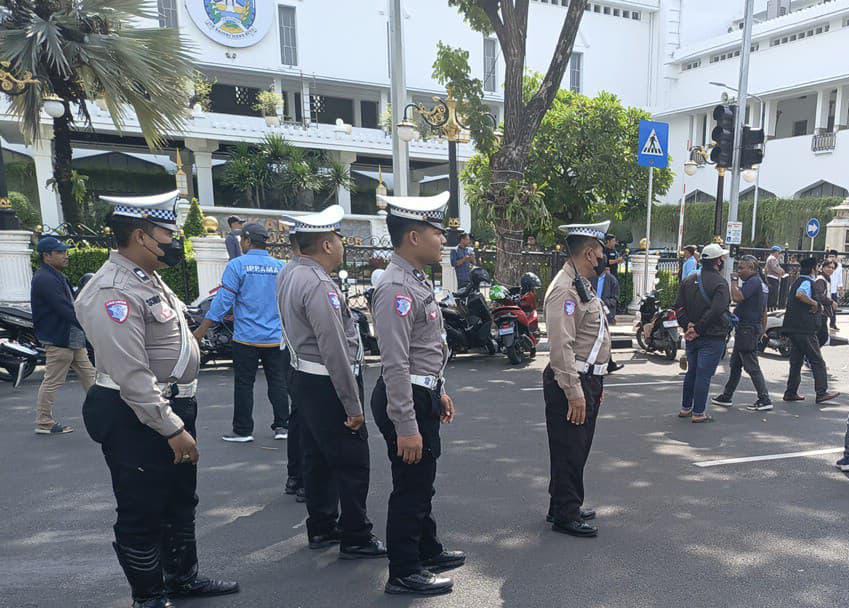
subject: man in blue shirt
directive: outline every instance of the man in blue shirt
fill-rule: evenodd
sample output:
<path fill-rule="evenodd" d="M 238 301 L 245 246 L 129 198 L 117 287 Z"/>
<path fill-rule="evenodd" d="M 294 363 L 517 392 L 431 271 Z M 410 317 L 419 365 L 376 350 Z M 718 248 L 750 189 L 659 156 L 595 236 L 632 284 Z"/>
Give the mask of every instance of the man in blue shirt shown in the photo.
<path fill-rule="evenodd" d="M 695 257 L 696 247 L 695 245 L 689 245 L 684 247 L 684 259 L 682 269 L 681 279 L 682 281 L 697 271 L 697 262 Z"/>
<path fill-rule="evenodd" d="M 457 247 L 451 251 L 450 258 L 451 263 L 455 270 L 458 286 L 458 288 L 462 288 L 470 282 L 470 273 L 472 268 L 472 264 L 475 260 L 474 251 L 471 247 L 471 236 L 467 233 L 462 233 Z"/>
<path fill-rule="evenodd" d="M 270 255 L 266 248 L 268 233 L 262 225 L 252 223 L 244 226 L 241 233 L 241 246 L 245 254 L 235 258 L 228 263 L 222 278 L 222 284 L 205 319 L 194 334 L 201 341 L 210 327 L 221 322 L 232 307 L 234 318 L 233 358 L 235 374 L 233 432 L 222 437 L 225 441 L 244 443 L 253 441 L 253 389 L 258 365 L 261 360 L 265 373 L 268 387 L 268 396 L 274 412 L 274 420 L 271 426 L 276 439 L 287 439 L 289 407 L 286 379 L 289 365 L 287 350 L 281 349 L 282 328 L 276 300 L 276 282 L 278 273 L 283 269 L 284 263 Z"/>

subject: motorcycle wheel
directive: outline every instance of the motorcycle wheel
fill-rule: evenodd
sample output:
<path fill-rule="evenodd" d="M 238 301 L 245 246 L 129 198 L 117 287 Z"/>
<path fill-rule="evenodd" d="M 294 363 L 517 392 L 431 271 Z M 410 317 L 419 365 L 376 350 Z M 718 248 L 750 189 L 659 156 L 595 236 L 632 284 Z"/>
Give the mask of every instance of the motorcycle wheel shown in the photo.
<path fill-rule="evenodd" d="M 507 348 L 506 353 L 509 360 L 511 364 L 515 365 L 519 365 L 525 361 L 525 354 L 523 350 L 519 341 L 515 341 L 511 346 Z"/>
<path fill-rule="evenodd" d="M 648 349 L 644 339 L 643 334 L 642 328 L 638 328 L 636 332 L 636 337 L 638 344 L 643 351 L 648 351 Z"/>
<path fill-rule="evenodd" d="M 17 380 L 18 368 L 16 365 L 2 365 L 0 368 L 0 381 L 13 383 Z M 24 365 L 23 372 L 20 380 L 26 379 L 34 372 L 36 365 L 34 361 L 27 361 Z"/>
<path fill-rule="evenodd" d="M 486 350 L 488 355 L 492 356 L 496 354 L 498 349 L 496 343 L 491 339 L 487 342 L 486 346 Z"/>
<path fill-rule="evenodd" d="M 678 347 L 671 339 L 667 344 L 664 349 L 665 356 L 667 360 L 672 361 L 676 359 Z"/>

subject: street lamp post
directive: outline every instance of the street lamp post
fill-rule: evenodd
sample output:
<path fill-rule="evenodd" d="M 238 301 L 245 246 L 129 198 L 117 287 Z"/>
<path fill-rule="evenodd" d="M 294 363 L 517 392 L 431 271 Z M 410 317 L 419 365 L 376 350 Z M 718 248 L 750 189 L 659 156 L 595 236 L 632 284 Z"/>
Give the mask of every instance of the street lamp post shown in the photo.
<path fill-rule="evenodd" d="M 450 92 L 446 100 L 436 96 L 432 98 L 436 105 L 429 109 L 421 104 L 408 104 L 404 109 L 402 121 L 396 126 L 399 139 L 408 143 L 414 139 L 418 133 L 418 126 L 410 120 L 409 111 L 415 111 L 420 115 L 427 125 L 441 133 L 448 143 L 449 161 L 449 186 L 450 196 L 448 209 L 449 245 L 454 245 L 457 238 L 457 229 L 460 225 L 459 218 L 459 180 L 457 156 L 457 144 L 470 142 L 469 129 L 463 122 L 457 109 L 457 102 Z M 492 113 L 485 114 L 492 122 L 496 137 L 500 137 L 497 119 Z"/>

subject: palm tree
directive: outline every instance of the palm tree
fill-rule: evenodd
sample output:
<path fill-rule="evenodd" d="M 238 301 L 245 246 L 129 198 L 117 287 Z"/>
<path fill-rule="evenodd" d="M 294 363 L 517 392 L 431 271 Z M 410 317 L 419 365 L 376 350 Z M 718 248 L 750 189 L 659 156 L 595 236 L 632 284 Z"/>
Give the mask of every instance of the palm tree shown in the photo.
<path fill-rule="evenodd" d="M 156 19 L 155 4 L 147 0 L 0 0 L 0 59 L 10 61 L 17 73 L 31 72 L 42 85 L 29 87 L 25 93 L 11 100 L 12 111 L 21 120 L 23 133 L 31 141 L 39 136 L 40 108 L 46 95 L 54 95 L 63 99 L 65 114 L 53 120 L 54 144 L 54 179 L 59 193 L 65 221 L 73 225 L 80 221 L 80 209 L 73 195 L 71 155 L 71 129 L 78 120 L 90 127 L 91 120 L 84 101 L 98 97 L 104 100 L 116 128 L 122 130 L 130 109 L 134 112 L 149 148 L 155 149 L 165 145 L 169 133 L 182 130 L 187 115 L 188 85 L 192 74 L 191 49 L 183 42 L 176 29 L 139 27 L 139 19 Z M 70 112 L 73 103 L 78 112 L 76 117 Z"/>

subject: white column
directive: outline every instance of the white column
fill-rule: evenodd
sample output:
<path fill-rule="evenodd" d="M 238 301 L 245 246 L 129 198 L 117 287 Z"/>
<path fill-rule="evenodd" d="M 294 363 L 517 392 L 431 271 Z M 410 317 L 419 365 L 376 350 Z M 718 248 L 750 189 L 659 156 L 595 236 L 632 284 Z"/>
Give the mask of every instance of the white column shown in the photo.
<path fill-rule="evenodd" d="M 459 184 L 458 201 L 459 217 L 461 224 L 461 230 L 468 232 L 472 230 L 471 208 L 465 197 L 465 188 L 462 178 L 459 178 Z M 458 162 L 458 172 L 461 177 L 467 163 Z"/>
<path fill-rule="evenodd" d="M 386 223 L 386 218 L 385 214 L 381 214 L 379 213 L 377 217 L 369 220 L 371 235 L 373 239 L 385 239 L 388 244 L 390 236 L 389 235 Z"/>
<path fill-rule="evenodd" d="M 285 114 L 284 118 L 293 121 L 295 120 L 295 109 L 296 105 L 295 98 L 295 92 L 292 90 L 287 90 L 285 94 L 286 101 L 285 104 Z"/>
<path fill-rule="evenodd" d="M 310 96 L 309 82 L 305 81 L 302 84 L 301 93 L 302 115 L 303 123 L 308 125 L 312 122 Z"/>
<path fill-rule="evenodd" d="M 11 303 L 29 302 L 32 277 L 31 257 L 32 251 L 30 247 L 32 234 L 28 231 L 0 231 L 0 301 Z"/>
<path fill-rule="evenodd" d="M 816 134 L 823 133 L 827 126 L 828 116 L 828 108 L 829 104 L 830 90 L 825 89 L 817 90 L 817 98 L 815 119 L 814 132 Z"/>
<path fill-rule="evenodd" d="M 443 247 L 441 264 L 442 274 L 442 288 L 452 292 L 458 290 L 458 285 L 455 271 L 451 263 L 450 258 L 451 248 Z"/>
<path fill-rule="evenodd" d="M 378 112 L 378 121 L 381 121 L 386 114 L 388 109 L 389 101 L 389 92 L 385 89 L 381 89 L 380 92 Z"/>
<path fill-rule="evenodd" d="M 351 214 L 351 191 L 339 186 L 337 190 L 337 203 L 342 206 L 346 214 Z M 340 152 L 331 153 L 336 161 L 344 165 L 350 174 L 351 168 L 351 164 L 356 161 L 357 153 L 342 151 Z"/>
<path fill-rule="evenodd" d="M 198 286 L 199 300 L 207 297 L 210 291 L 219 285 L 229 259 L 226 248 L 225 241 L 220 235 L 202 237 L 194 237 L 190 239 L 195 253 L 198 278 Z"/>
<path fill-rule="evenodd" d="M 631 262 L 630 266 L 632 271 L 633 285 L 633 299 L 628 308 L 632 312 L 638 310 L 640 302 L 644 295 L 643 290 L 643 279 L 645 264 L 645 253 L 638 253 L 631 255 Z M 656 280 L 657 265 L 659 261 L 659 256 L 655 254 L 648 254 L 648 281 L 647 283 L 649 291 L 653 290 L 655 286 Z"/>
<path fill-rule="evenodd" d="M 352 102 L 353 104 L 353 126 L 358 127 L 362 127 L 362 109 L 361 100 L 359 97 L 355 97 Z"/>
<path fill-rule="evenodd" d="M 776 113 L 777 101 L 770 99 L 766 99 L 766 109 L 764 114 L 765 120 L 765 124 L 763 125 L 765 136 L 768 139 L 774 138 L 775 133 Z"/>
<path fill-rule="evenodd" d="M 849 117 L 847 117 L 849 105 L 849 87 L 845 86 L 839 86 L 837 89 L 837 94 L 835 108 L 835 116 L 834 131 L 836 132 L 849 126 Z"/>
<path fill-rule="evenodd" d="M 52 134 L 50 138 L 43 136 L 35 141 L 30 148 L 35 167 L 35 177 L 38 190 L 41 215 L 43 225 L 52 228 L 59 226 L 63 221 L 63 216 L 59 196 L 47 183 L 53 176 Z"/>
<path fill-rule="evenodd" d="M 192 138 L 186 138 L 185 144 L 194 154 L 195 165 L 197 173 L 198 188 L 197 197 L 200 204 L 204 206 L 214 206 L 214 191 L 212 169 L 212 153 L 218 149 L 219 145 L 218 141 Z"/>

